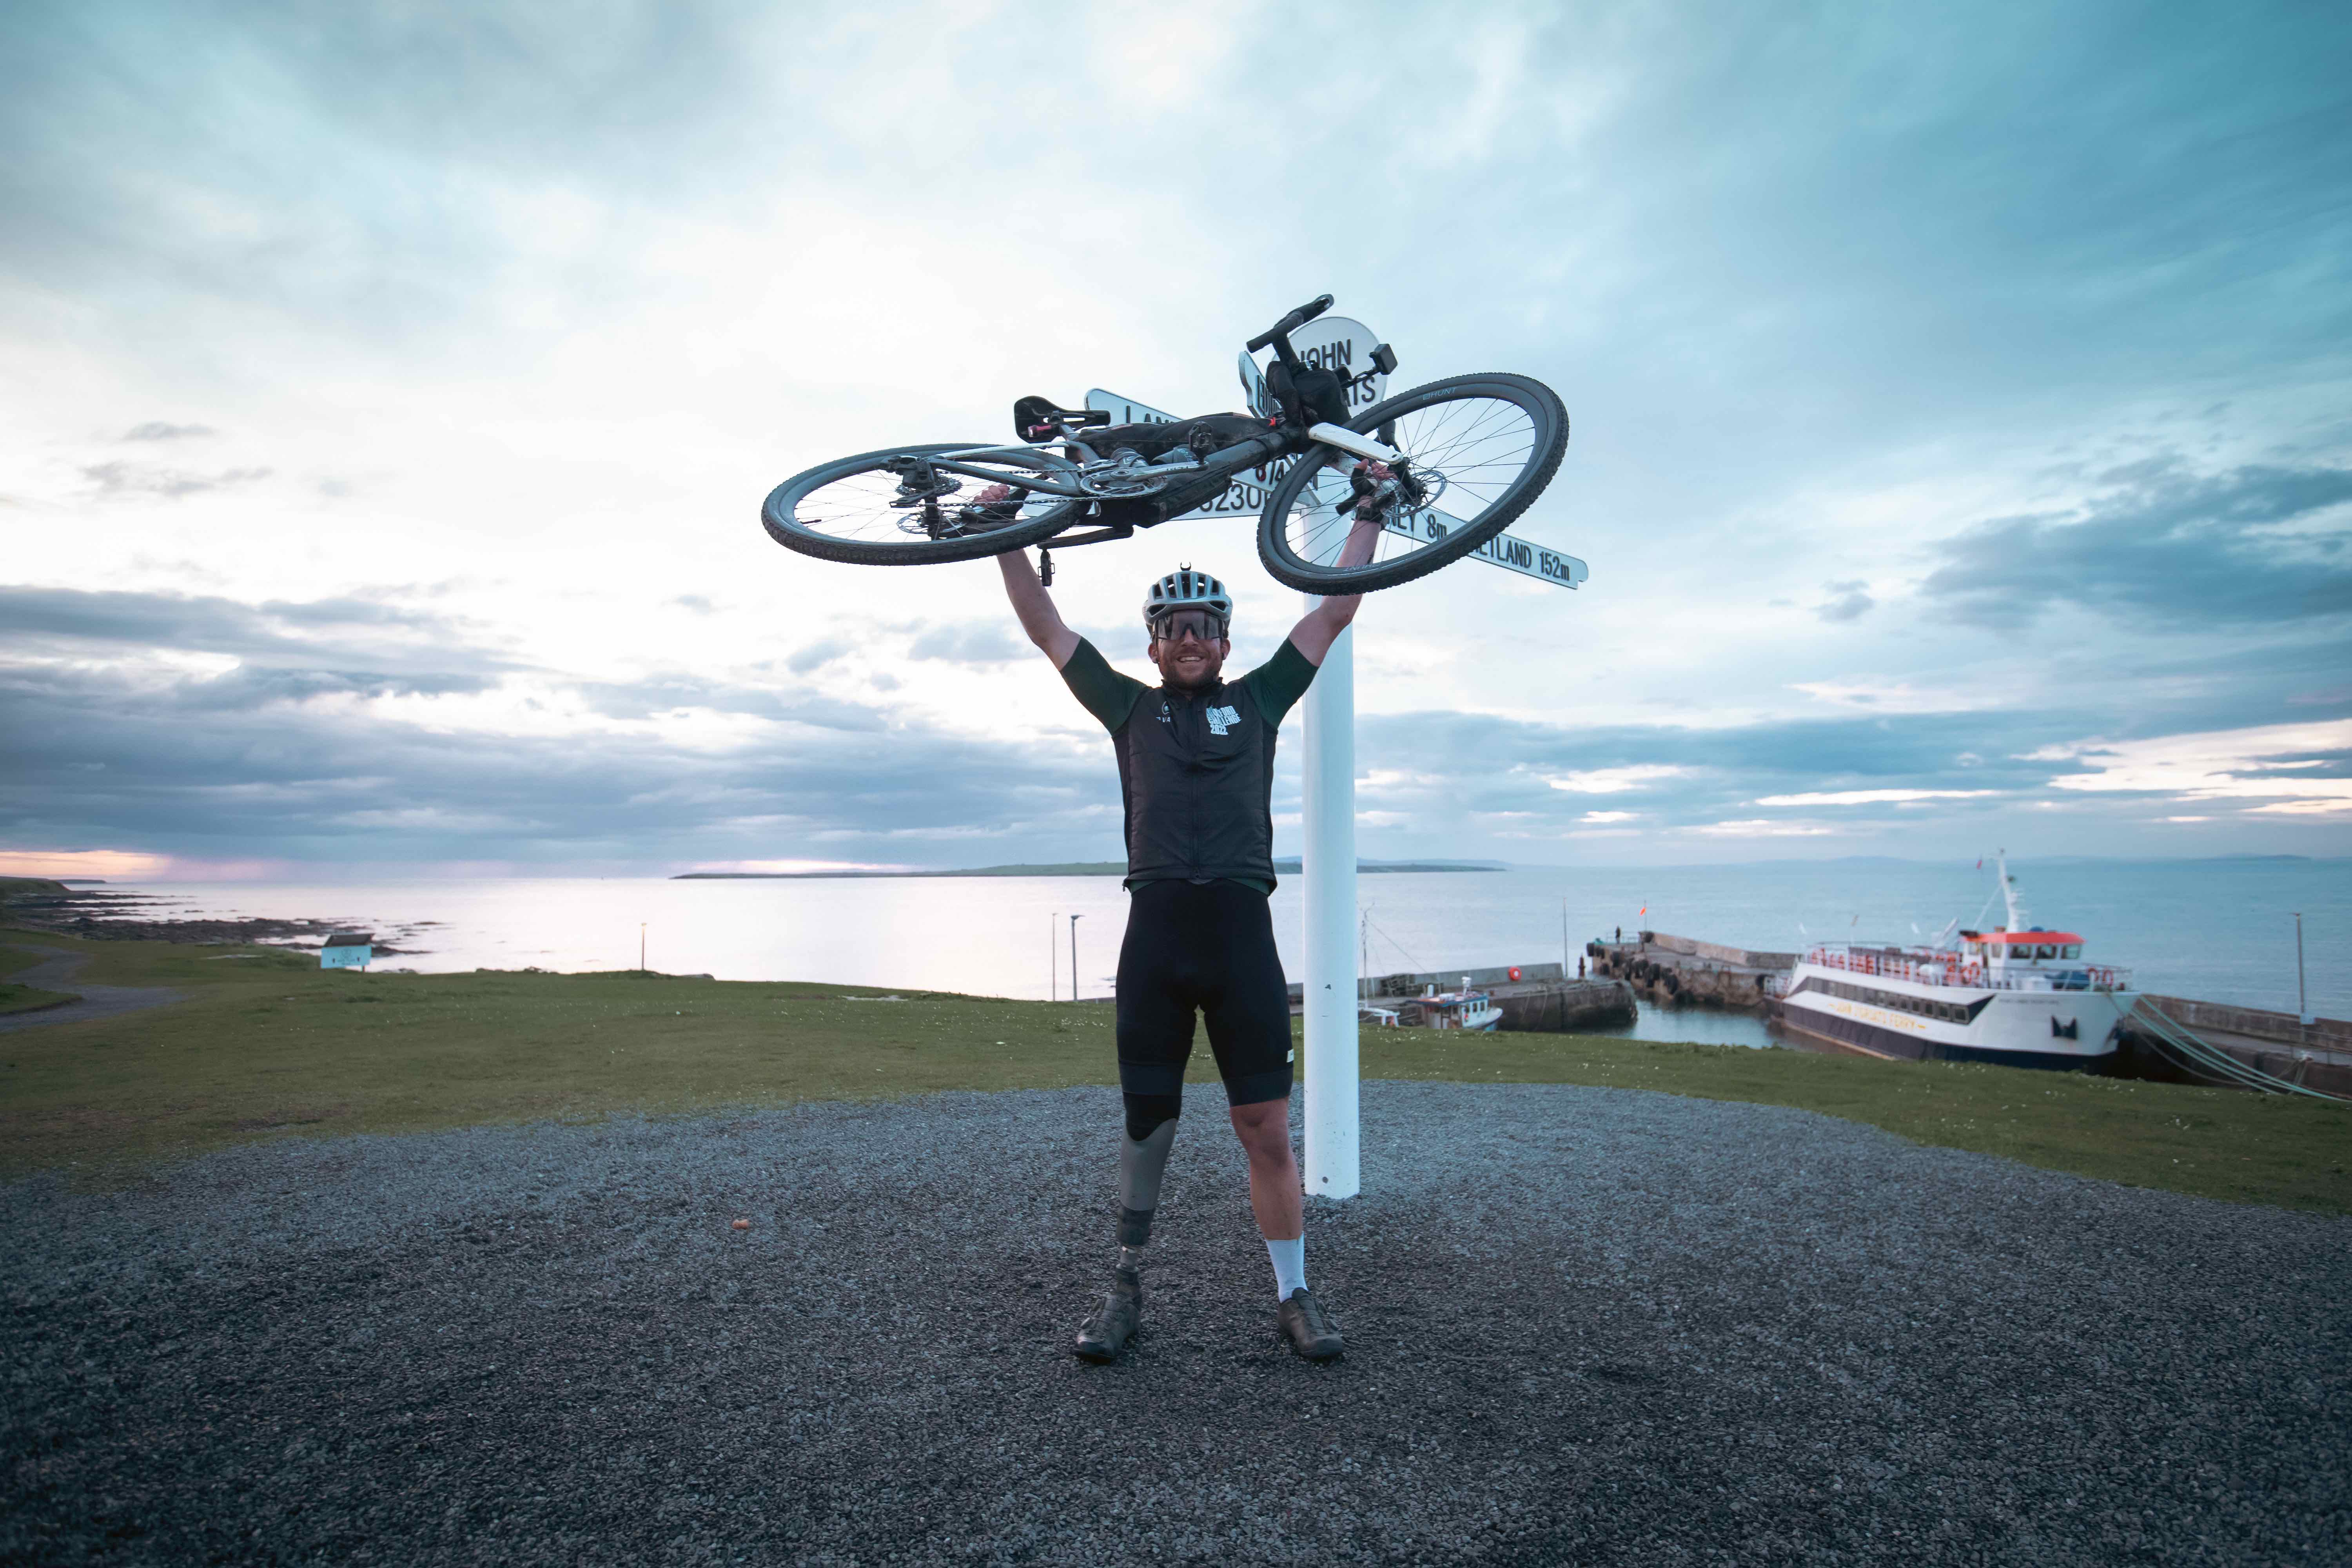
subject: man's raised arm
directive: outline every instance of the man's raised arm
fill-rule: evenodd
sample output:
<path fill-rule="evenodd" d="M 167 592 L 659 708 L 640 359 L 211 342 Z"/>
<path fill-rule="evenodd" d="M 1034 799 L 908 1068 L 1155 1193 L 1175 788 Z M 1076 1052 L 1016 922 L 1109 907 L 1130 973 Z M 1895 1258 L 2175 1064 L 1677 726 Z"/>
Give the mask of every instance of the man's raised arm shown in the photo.
<path fill-rule="evenodd" d="M 1066 665 L 1082 639 L 1065 624 L 1030 563 L 1026 549 L 1017 549 L 997 555 L 1008 597 L 1029 639 L 1048 656 L 1057 669 Z"/>
<path fill-rule="evenodd" d="M 1318 668 L 1339 634 L 1352 622 L 1363 595 L 1356 595 L 1324 598 L 1297 624 L 1288 638 L 1304 658 Z M 1382 528 L 1377 519 L 1358 518 L 1337 563 L 1344 567 L 1360 566 L 1370 561 Z"/>

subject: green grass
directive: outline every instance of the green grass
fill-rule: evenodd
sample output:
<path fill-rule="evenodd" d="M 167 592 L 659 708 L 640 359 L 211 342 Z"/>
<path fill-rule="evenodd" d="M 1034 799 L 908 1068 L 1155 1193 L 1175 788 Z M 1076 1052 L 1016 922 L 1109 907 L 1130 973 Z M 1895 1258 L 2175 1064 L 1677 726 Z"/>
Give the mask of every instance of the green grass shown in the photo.
<path fill-rule="evenodd" d="M 79 999 L 76 994 L 47 991 L 27 985 L 0 983 L 0 1016 L 55 1006 Z"/>
<path fill-rule="evenodd" d="M 82 942 L 44 933 L 28 939 L 95 955 L 79 977 L 96 984 L 177 985 L 192 999 L 161 1010 L 0 1035 L 0 1173 L 77 1166 L 85 1177 L 225 1144 L 280 1136 L 420 1131 L 476 1123 L 688 1111 L 818 1100 L 1115 1082 L 1111 1008 L 1101 1005 L 1027 1003 L 903 991 L 899 1001 L 860 1001 L 883 988 L 713 982 L 635 973 L 399 975 L 318 971 L 313 958 L 271 949 Z M 1373 1079 L 1585 1084 L 1799 1108 L 1879 1127 L 1923 1143 L 1979 1151 L 2052 1169 L 2238 1202 L 2352 1213 L 2352 1108 L 2225 1091 L 1960 1064 L 1918 1064 L 1572 1036 L 1365 1030 L 1361 1070 Z M 1205 1047 L 1195 1056 L 1192 1081 L 1214 1082 Z M 0 973 L 26 967 L 36 958 L 0 952 Z"/>

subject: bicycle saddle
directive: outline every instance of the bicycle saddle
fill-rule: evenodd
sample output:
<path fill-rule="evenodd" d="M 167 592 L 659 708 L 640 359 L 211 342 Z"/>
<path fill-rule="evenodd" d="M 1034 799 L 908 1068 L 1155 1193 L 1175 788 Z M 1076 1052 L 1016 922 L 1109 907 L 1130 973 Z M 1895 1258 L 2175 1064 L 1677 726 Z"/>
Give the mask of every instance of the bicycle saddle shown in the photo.
<path fill-rule="evenodd" d="M 1013 407 L 1013 418 L 1017 438 L 1024 442 L 1046 439 L 1054 436 L 1057 426 L 1092 426 L 1108 425 L 1111 422 L 1109 413 L 1102 411 L 1064 409 L 1044 397 L 1032 395 L 1018 399 Z"/>

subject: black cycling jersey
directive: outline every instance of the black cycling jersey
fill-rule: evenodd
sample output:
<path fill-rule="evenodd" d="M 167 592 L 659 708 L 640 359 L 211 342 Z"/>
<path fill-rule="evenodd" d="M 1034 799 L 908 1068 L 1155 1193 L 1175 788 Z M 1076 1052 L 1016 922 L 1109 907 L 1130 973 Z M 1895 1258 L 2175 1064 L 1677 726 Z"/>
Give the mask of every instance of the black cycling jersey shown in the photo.
<path fill-rule="evenodd" d="M 1062 671 L 1072 690 L 1112 735 L 1120 770 L 1129 891 L 1157 880 L 1235 881 L 1266 894 L 1275 888 L 1270 800 L 1277 726 L 1312 681 L 1317 668 L 1287 639 L 1268 662 L 1239 679 L 1194 691 L 1145 685 L 1111 668 L 1093 645 L 1082 639 Z"/>

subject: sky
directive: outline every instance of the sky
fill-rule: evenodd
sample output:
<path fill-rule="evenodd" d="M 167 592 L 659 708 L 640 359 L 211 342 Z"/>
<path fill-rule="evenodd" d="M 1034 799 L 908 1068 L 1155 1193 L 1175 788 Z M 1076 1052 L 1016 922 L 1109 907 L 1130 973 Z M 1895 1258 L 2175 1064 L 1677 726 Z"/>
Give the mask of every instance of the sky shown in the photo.
<path fill-rule="evenodd" d="M 1590 563 L 1573 593 L 1470 562 L 1366 599 L 1355 632 L 1360 851 L 1569 866 L 1809 858 L 2352 854 L 2352 13 L 2325 5 L 1118 5 L 384 4 L 23 3 L 0 17 L 0 872 L 107 877 L 665 872 L 838 865 L 940 867 L 1118 858 L 1120 808 L 1109 745 L 1012 620 L 992 563 L 891 569 L 822 563 L 776 548 L 757 525 L 763 494 L 814 463 L 898 442 L 1005 439 L 1014 397 L 1106 388 L 1187 414 L 1236 407 L 1242 341 L 1321 291 L 1397 348 L 1395 387 L 1484 369 L 1533 374 L 1560 393 L 1574 430 L 1559 476 L 1513 531 Z M 1234 665 L 1269 658 L 1305 605 L 1261 572 L 1247 520 L 1215 520 L 1056 557 L 1062 613 L 1121 667 L 1143 675 L 1142 591 L 1181 562 L 1218 574 L 1235 594 Z M 1296 722 L 1276 785 L 1278 850 L 1298 846 Z"/>

